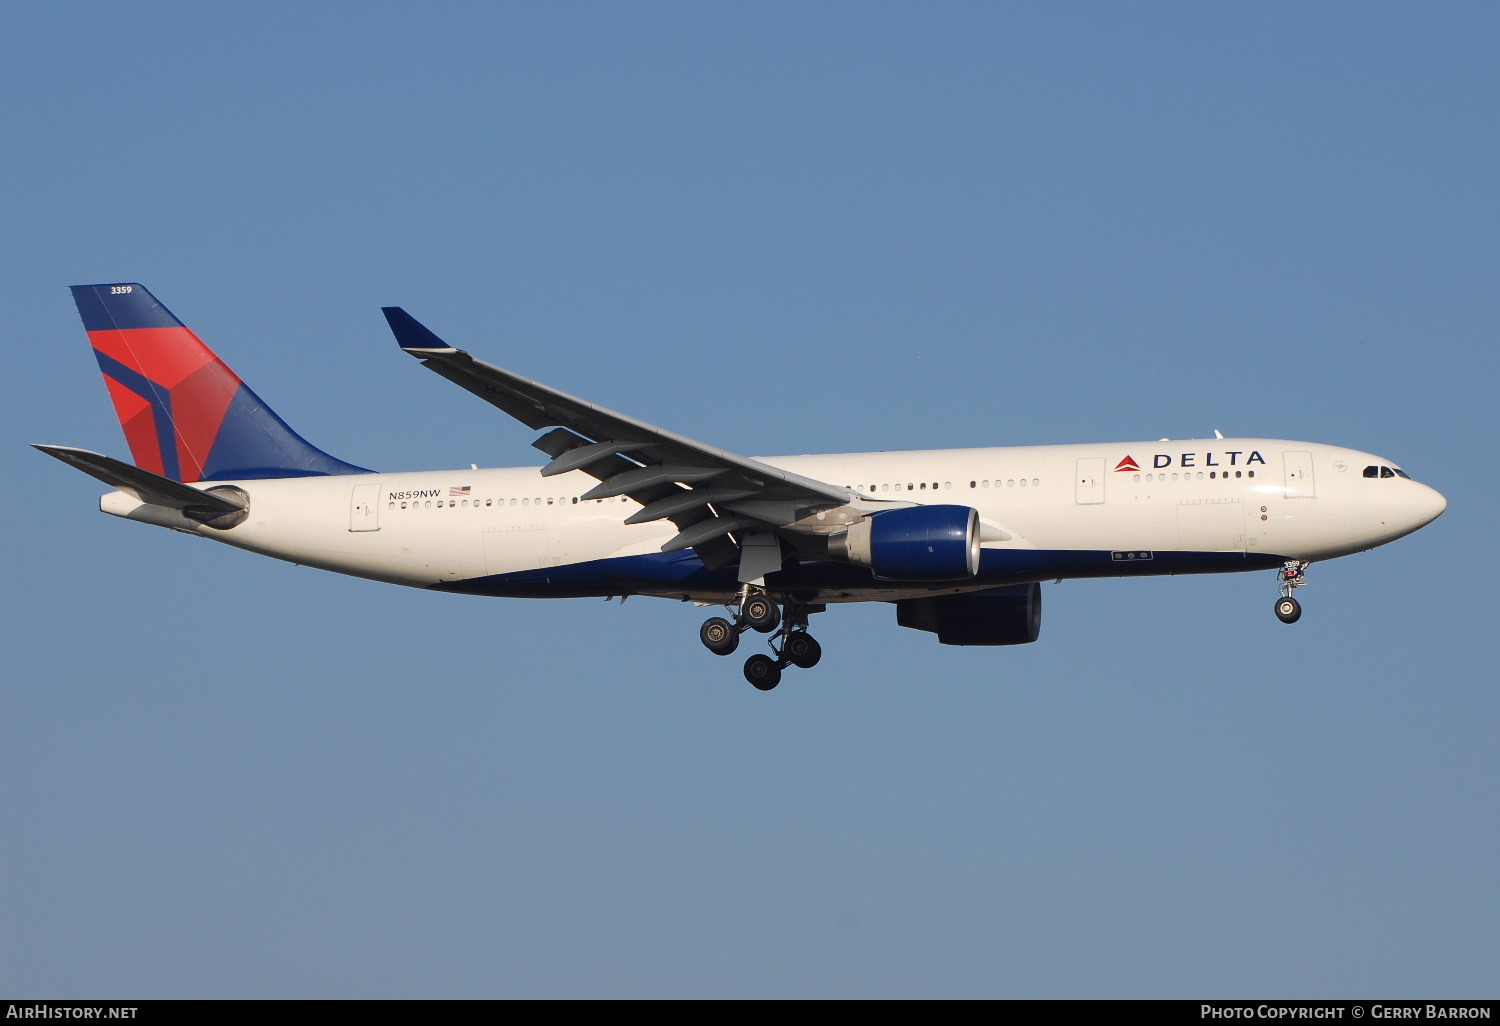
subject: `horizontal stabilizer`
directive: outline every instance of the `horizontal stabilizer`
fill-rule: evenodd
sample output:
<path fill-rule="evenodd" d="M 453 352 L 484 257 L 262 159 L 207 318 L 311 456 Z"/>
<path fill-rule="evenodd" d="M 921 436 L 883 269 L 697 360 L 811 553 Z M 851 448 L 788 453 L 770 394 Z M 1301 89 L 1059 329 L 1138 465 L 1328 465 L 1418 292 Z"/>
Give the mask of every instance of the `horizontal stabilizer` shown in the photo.
<path fill-rule="evenodd" d="M 179 510 L 200 521 L 243 512 L 246 504 L 223 495 L 205 491 L 173 480 L 110 457 L 79 448 L 33 444 L 35 448 L 64 462 L 117 489 L 131 493 L 145 503 Z"/>

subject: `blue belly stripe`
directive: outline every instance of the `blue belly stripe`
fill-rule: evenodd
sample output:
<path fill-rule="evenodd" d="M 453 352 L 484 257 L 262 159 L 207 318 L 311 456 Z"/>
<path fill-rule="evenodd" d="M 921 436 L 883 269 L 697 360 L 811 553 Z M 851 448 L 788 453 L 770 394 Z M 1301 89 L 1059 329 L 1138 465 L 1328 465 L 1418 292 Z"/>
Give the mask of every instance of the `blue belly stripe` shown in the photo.
<path fill-rule="evenodd" d="M 1236 572 L 1278 568 L 1287 560 L 1286 556 L 1262 553 L 1157 551 L 1148 553 L 1101 550 L 983 550 L 979 576 L 955 582 L 894 582 L 877 579 L 867 568 L 835 562 L 801 564 L 767 576 L 767 586 L 774 592 L 859 591 L 928 586 L 938 591 L 956 585 L 994 587 L 1056 579 L 1148 576 Z M 632 594 L 674 595 L 736 592 L 739 587 L 734 567 L 710 571 L 689 551 L 609 558 L 434 584 L 432 590 L 502 597 L 591 597 Z"/>

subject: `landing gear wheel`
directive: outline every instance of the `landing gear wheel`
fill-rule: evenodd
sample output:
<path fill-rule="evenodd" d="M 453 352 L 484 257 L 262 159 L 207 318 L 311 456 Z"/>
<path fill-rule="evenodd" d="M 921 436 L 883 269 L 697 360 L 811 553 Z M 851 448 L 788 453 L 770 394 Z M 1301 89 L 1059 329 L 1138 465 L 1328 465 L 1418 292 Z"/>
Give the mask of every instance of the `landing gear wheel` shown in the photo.
<path fill-rule="evenodd" d="M 765 595 L 751 595 L 742 602 L 740 613 L 741 619 L 747 626 L 761 633 L 771 633 L 780 623 L 780 612 L 775 602 Z"/>
<path fill-rule="evenodd" d="M 783 657 L 799 668 L 811 668 L 819 662 L 822 652 L 820 644 L 808 634 L 802 631 L 796 631 L 787 636 L 783 650 Z"/>
<path fill-rule="evenodd" d="M 714 617 L 705 621 L 700 629 L 700 640 L 713 654 L 725 656 L 730 654 L 738 647 L 739 635 L 729 621 L 721 617 Z"/>
<path fill-rule="evenodd" d="M 781 677 L 781 669 L 775 660 L 764 654 L 750 656 L 744 667 L 744 675 L 753 686 L 762 691 L 772 690 L 779 684 Z"/>
<path fill-rule="evenodd" d="M 1277 600 L 1275 607 L 1275 614 L 1280 621 L 1289 624 L 1294 623 L 1300 618 L 1302 610 L 1300 604 L 1295 598 L 1284 597 Z"/>

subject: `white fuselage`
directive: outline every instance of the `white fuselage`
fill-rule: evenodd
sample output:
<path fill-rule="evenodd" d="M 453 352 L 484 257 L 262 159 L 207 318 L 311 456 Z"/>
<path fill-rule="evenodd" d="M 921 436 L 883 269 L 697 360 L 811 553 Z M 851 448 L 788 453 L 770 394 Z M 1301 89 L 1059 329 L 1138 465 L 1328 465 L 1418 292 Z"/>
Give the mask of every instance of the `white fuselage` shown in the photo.
<path fill-rule="evenodd" d="M 763 463 L 852 489 L 872 502 L 961 505 L 976 508 L 987 530 L 983 571 L 972 581 L 927 585 L 876 580 L 856 566 L 838 565 L 830 576 L 811 571 L 802 584 L 806 601 L 852 601 L 895 598 L 1051 578 L 1230 571 L 1333 558 L 1390 542 L 1427 524 L 1447 506 L 1436 490 L 1393 472 L 1398 465 L 1371 454 L 1328 445 L 1268 439 L 1214 439 L 768 457 Z M 119 491 L 103 497 L 105 512 L 177 528 L 299 564 L 409 586 L 535 596 L 646 594 L 717 601 L 735 592 L 734 571 L 714 576 L 689 551 L 663 554 L 660 548 L 678 531 L 668 520 L 629 526 L 622 521 L 640 506 L 626 498 L 579 500 L 597 481 L 579 471 L 545 478 L 533 467 L 372 474 L 204 483 L 237 486 L 249 495 L 249 517 L 223 531 L 168 515 Z"/>

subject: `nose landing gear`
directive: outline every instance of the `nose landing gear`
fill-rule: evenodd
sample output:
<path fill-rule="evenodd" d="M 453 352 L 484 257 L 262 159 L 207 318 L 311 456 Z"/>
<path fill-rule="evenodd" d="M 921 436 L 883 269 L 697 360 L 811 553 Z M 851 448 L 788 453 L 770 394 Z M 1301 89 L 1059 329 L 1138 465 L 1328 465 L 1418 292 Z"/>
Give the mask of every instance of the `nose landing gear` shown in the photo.
<path fill-rule="evenodd" d="M 1309 563 L 1293 560 L 1285 563 L 1282 569 L 1276 573 L 1281 584 L 1281 596 L 1275 603 L 1275 614 L 1279 620 L 1288 624 L 1295 623 L 1300 617 L 1302 612 L 1301 605 L 1293 595 L 1295 589 L 1306 584 L 1305 570 Z"/>
<path fill-rule="evenodd" d="M 769 594 L 747 588 L 731 621 L 723 617 L 713 617 L 704 622 L 699 631 L 700 641 L 716 655 L 729 655 L 737 648 L 741 634 L 748 630 L 774 635 L 769 639 L 772 655 L 757 654 L 749 657 L 744 666 L 744 675 L 753 686 L 762 691 L 772 690 L 780 683 L 782 671 L 789 666 L 811 668 L 821 660 L 822 647 L 807 631 L 807 617 L 813 612 L 821 611 L 824 607 L 788 602 L 782 610 Z"/>

